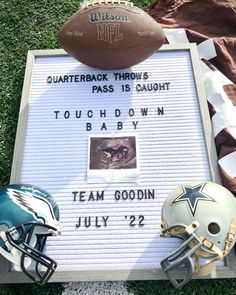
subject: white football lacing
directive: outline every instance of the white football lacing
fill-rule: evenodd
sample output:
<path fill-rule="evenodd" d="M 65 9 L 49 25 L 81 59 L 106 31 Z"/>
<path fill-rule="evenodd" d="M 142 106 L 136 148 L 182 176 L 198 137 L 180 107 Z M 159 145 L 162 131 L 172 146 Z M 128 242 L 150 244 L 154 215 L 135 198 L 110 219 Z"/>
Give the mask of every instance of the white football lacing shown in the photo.
<path fill-rule="evenodd" d="M 131 2 L 123 0 L 86 0 L 82 2 L 80 8 L 82 9 L 99 4 L 106 4 L 104 5 L 114 4 L 123 5 L 127 6 L 132 7 L 134 6 L 133 2 Z"/>

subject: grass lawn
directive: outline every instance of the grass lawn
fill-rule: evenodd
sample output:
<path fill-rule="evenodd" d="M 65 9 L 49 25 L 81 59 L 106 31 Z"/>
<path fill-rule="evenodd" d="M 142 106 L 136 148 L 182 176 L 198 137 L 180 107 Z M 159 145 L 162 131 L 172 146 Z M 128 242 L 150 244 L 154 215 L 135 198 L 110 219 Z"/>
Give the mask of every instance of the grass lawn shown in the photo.
<path fill-rule="evenodd" d="M 78 10 L 79 5 L 79 1 L 50 0 L 0 0 L 0 62 L 1 76 L 0 80 L 1 84 L 0 91 L 0 187 L 9 183 L 16 130 L 26 61 L 27 51 L 35 49 L 48 49 L 59 48 L 57 40 L 57 33 L 59 28 L 70 15 Z M 232 279 L 225 279 L 223 280 L 198 280 L 192 281 L 180 291 L 172 288 L 169 282 L 165 281 L 150 281 L 127 282 L 128 289 L 136 295 L 169 294 L 207 294 L 205 295 L 216 294 L 228 295 L 236 294 L 236 280 Z M 52 295 L 57 294 L 61 294 L 62 290 L 61 284 L 49 284 L 44 287 L 39 287 L 32 284 L 20 284 L 16 285 L 4 285 L 0 286 L 0 295 L 20 294 L 35 295 L 48 294 Z M 146 6 L 152 2 L 147 0 L 137 0 L 133 2 L 140 7 Z"/>

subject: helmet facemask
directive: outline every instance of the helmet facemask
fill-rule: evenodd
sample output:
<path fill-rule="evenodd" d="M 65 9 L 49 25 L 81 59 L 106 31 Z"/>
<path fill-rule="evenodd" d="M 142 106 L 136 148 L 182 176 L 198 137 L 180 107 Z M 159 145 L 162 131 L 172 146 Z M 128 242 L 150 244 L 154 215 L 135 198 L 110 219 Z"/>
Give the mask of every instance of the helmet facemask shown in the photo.
<path fill-rule="evenodd" d="M 28 223 L 20 226 L 9 229 L 5 234 L 8 243 L 4 243 L 8 245 L 9 256 L 12 252 L 11 262 L 13 262 L 17 270 L 21 270 L 32 280 L 40 285 L 45 284 L 50 278 L 53 274 L 58 264 L 52 259 L 43 253 L 45 246 L 46 241 L 48 236 L 54 235 L 58 230 L 46 224 L 38 223 Z"/>
<path fill-rule="evenodd" d="M 197 223 L 193 223 L 193 224 L 187 227 L 181 225 L 175 226 L 168 228 L 162 230 L 162 236 L 171 236 L 173 235 L 181 238 L 185 241 L 170 254 L 166 258 L 161 261 L 161 265 L 162 269 L 168 278 L 175 288 L 180 288 L 184 285 L 190 280 L 194 273 L 195 266 L 194 262 L 193 257 L 197 250 L 202 246 L 202 242 L 199 239 L 194 232 L 199 226 Z M 184 278 L 180 280 L 180 276 Z"/>

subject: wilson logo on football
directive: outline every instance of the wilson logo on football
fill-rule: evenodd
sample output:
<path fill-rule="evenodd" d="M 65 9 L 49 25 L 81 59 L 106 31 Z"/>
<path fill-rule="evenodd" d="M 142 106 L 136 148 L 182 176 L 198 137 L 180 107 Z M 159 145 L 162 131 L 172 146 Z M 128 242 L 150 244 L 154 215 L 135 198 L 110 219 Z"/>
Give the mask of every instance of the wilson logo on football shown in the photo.
<path fill-rule="evenodd" d="M 115 15 L 109 12 L 103 13 L 95 13 L 89 14 L 90 20 L 90 22 L 123 22 L 129 22 L 128 16 L 124 15 L 119 15 L 117 14 Z"/>
<path fill-rule="evenodd" d="M 103 41 L 111 43 L 118 41 L 123 39 L 123 35 L 120 31 L 120 25 L 118 24 L 97 24 L 97 38 L 99 41 Z"/>

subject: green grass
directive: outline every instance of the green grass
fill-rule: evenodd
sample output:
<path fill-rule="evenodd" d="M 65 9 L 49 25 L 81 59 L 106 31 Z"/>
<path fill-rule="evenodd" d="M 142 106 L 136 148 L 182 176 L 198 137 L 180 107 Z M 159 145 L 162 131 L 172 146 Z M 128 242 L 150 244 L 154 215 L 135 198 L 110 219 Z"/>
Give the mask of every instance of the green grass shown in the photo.
<path fill-rule="evenodd" d="M 22 88 L 26 61 L 27 51 L 35 49 L 48 49 L 59 48 L 57 37 L 58 29 L 69 16 L 78 10 L 79 5 L 79 1 L 63 0 L 0 0 L 0 67 L 1 71 L 0 78 L 1 85 L 0 90 L 0 187 L 9 184 L 11 166 L 18 116 Z M 181 290 L 175 290 L 168 281 L 136 281 L 127 283 L 129 290 L 136 295 L 179 294 L 192 294 L 190 295 L 205 294 L 209 295 L 216 294 L 228 295 L 236 294 L 236 280 L 232 279 L 226 279 L 222 280 L 198 280 L 192 281 Z M 49 284 L 45 287 L 41 287 L 30 284 L 16 284 L 12 285 L 4 285 L 0 286 L 0 295 L 24 294 L 31 295 L 48 295 L 61 294 L 62 290 L 61 284 Z M 133 2 L 140 7 L 146 6 L 152 2 L 148 0 L 139 1 L 137 0 Z"/>
<path fill-rule="evenodd" d="M 236 294 L 236 279 L 229 279 L 219 280 L 213 280 L 192 280 L 180 290 L 174 289 L 169 282 L 165 281 L 152 281 L 146 282 L 142 281 L 136 282 L 129 282 L 128 284 L 129 290 L 133 292 L 136 295 L 145 295 L 143 294 L 152 295 L 184 295 L 231 295 Z"/>

